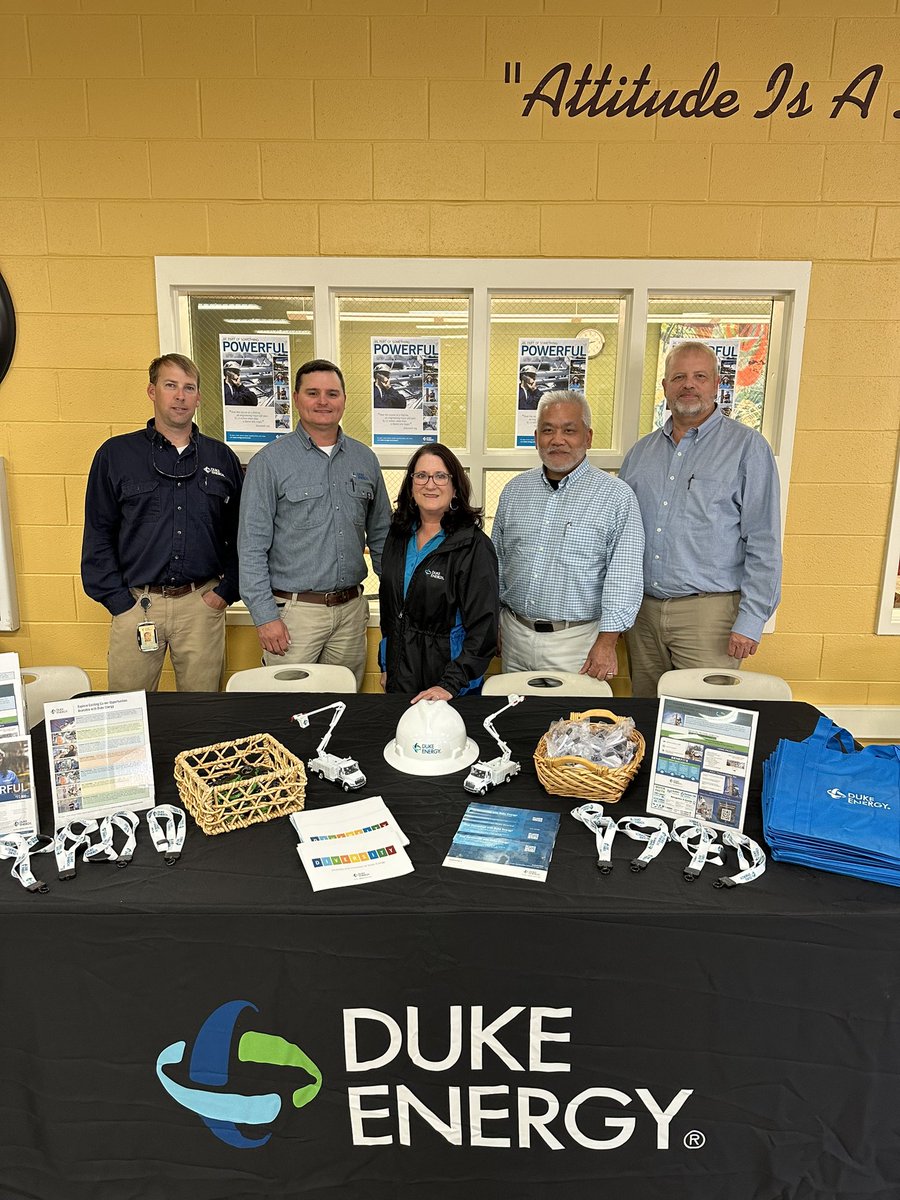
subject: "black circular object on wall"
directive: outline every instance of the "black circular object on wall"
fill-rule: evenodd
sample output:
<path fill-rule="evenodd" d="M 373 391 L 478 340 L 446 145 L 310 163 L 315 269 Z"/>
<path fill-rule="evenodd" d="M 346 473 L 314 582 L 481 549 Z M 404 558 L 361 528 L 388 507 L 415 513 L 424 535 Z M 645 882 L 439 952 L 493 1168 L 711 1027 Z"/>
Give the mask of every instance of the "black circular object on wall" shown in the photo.
<path fill-rule="evenodd" d="M 3 380 L 10 366 L 13 356 L 16 339 L 16 329 L 15 312 L 10 292 L 1 274 L 0 276 L 0 383 Z"/>

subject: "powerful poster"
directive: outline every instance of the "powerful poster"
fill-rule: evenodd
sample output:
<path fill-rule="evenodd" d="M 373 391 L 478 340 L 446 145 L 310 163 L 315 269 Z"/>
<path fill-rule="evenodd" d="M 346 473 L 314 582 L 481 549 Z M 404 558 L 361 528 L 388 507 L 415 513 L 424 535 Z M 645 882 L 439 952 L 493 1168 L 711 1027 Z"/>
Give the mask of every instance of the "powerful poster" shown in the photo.
<path fill-rule="evenodd" d="M 371 338 L 373 445 L 418 445 L 438 441 L 440 394 L 440 343 L 438 339 L 416 340 L 398 340 Z"/>
<path fill-rule="evenodd" d="M 520 339 L 518 355 L 518 393 L 516 409 L 516 447 L 533 447 L 537 407 L 542 394 L 549 391 L 570 390 L 585 393 L 588 343 L 587 339 L 573 339 L 559 341 Z"/>
<path fill-rule="evenodd" d="M 660 381 L 664 374 L 666 357 L 672 350 L 685 341 L 690 340 L 700 341 L 714 351 L 718 359 L 719 381 L 716 401 L 725 416 L 732 416 L 734 407 L 737 367 L 740 348 L 740 339 L 724 339 L 672 337 L 668 326 L 661 326 L 660 336 L 658 376 Z M 661 383 L 659 381 L 657 388 L 654 428 L 661 428 L 666 419 L 667 409 Z"/>
<path fill-rule="evenodd" d="M 244 338 L 222 333 L 219 337 L 224 432 L 226 444 L 269 442 L 291 431 L 290 357 L 288 339 L 280 337 L 249 336 Z"/>

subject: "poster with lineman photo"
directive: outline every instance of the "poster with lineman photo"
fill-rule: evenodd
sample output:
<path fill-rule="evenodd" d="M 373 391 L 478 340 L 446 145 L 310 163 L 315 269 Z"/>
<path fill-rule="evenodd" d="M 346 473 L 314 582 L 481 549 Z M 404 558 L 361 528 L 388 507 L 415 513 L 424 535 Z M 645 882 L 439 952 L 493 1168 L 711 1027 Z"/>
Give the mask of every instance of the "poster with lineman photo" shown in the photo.
<path fill-rule="evenodd" d="M 518 364 L 518 396 L 516 408 L 516 447 L 533 447 L 537 406 L 542 394 L 549 391 L 570 390 L 585 393 L 588 344 L 588 339 L 574 339 L 558 341 L 519 339 Z"/>
<path fill-rule="evenodd" d="M 227 444 L 270 442 L 292 430 L 289 340 L 282 337 L 235 336 L 222 334 L 219 338 L 222 394 L 224 418 L 224 439 Z"/>
<path fill-rule="evenodd" d="M 438 339 L 406 341 L 372 337 L 371 341 L 373 445 L 419 445 L 438 441 L 439 415 L 440 343 Z"/>
<path fill-rule="evenodd" d="M 665 372 L 665 359 L 670 352 L 686 340 L 699 341 L 713 350 L 718 360 L 719 368 L 719 382 L 717 396 L 717 404 L 725 416 L 733 416 L 738 358 L 740 351 L 740 339 L 691 338 L 681 335 L 682 326 L 678 326 L 679 334 L 674 336 L 675 327 L 662 325 L 660 330 L 659 363 L 654 428 L 661 428 L 667 417 L 668 413 L 661 381 Z"/>
<path fill-rule="evenodd" d="M 33 785 L 33 773 L 31 740 L 29 736 L 0 740 L 0 835 L 16 834 L 27 835 L 39 832 L 36 798 Z"/>

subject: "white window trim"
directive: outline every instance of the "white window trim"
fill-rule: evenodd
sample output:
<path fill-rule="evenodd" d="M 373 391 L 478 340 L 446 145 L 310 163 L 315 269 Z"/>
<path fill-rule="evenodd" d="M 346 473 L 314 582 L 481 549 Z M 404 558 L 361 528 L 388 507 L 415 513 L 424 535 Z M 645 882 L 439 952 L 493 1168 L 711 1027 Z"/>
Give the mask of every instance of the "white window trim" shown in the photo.
<path fill-rule="evenodd" d="M 899 449 L 890 522 L 886 550 L 884 572 L 876 634 L 900 636 L 900 621 L 894 620 L 894 597 L 900 557 L 900 451 Z"/>
<path fill-rule="evenodd" d="M 793 261 L 693 260 L 333 258 L 168 256 L 155 258 L 160 351 L 188 352 L 183 340 L 185 297 L 190 294 L 313 292 L 315 356 L 335 360 L 338 326 L 336 295 L 363 290 L 392 294 L 455 291 L 470 294 L 469 359 L 469 394 L 467 408 L 467 444 L 459 456 L 470 472 L 475 503 L 481 503 L 485 471 L 526 469 L 537 461 L 531 449 L 496 450 L 486 447 L 486 404 L 490 341 L 490 296 L 507 293 L 530 295 L 604 293 L 624 296 L 626 313 L 619 344 L 612 448 L 589 453 L 592 461 L 601 468 L 617 469 L 630 446 L 637 440 L 649 299 L 655 293 L 713 296 L 779 296 L 784 302 L 782 327 L 773 322 L 770 339 L 770 370 L 777 365 L 774 388 L 767 393 L 764 432 L 773 448 L 781 482 L 781 516 L 783 533 L 790 479 L 811 263 Z M 404 467 L 409 451 L 379 447 L 375 450 L 383 467 Z M 895 533 L 899 525 L 895 500 Z"/>

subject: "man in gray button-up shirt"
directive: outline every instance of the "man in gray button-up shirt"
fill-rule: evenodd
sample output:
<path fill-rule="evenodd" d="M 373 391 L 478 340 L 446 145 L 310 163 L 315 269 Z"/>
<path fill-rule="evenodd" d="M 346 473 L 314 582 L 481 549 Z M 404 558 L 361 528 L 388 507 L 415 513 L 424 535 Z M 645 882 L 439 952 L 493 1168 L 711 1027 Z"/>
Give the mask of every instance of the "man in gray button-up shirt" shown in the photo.
<path fill-rule="evenodd" d="M 364 553 L 367 544 L 376 573 L 380 573 L 381 553 L 392 513 L 378 461 L 371 449 L 344 434 L 339 425 L 347 402 L 341 369 L 326 360 L 313 360 L 298 368 L 293 399 L 300 420 L 295 431 L 267 445 L 250 462 L 245 481 L 238 539 L 241 595 L 255 623 L 267 664 L 296 662 L 340 664 L 351 668 L 361 686 L 366 658 L 367 601 L 361 594 L 367 572 Z"/>
<path fill-rule="evenodd" d="M 663 387 L 670 413 L 663 427 L 640 440 L 626 455 L 619 477 L 631 487 L 638 498 L 645 531 L 644 600 L 628 639 L 634 695 L 655 695 L 659 677 L 668 670 L 695 667 L 737 667 L 757 650 L 764 626 L 779 602 L 782 565 L 778 474 L 772 451 L 760 433 L 724 416 L 717 406 L 718 368 L 715 352 L 701 341 L 682 342 L 667 355 Z"/>

